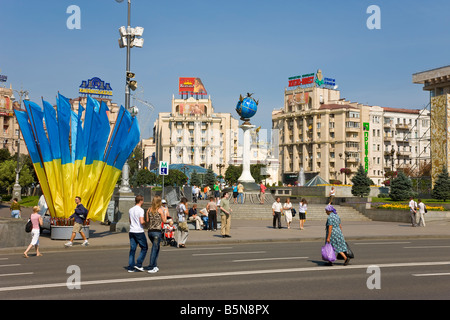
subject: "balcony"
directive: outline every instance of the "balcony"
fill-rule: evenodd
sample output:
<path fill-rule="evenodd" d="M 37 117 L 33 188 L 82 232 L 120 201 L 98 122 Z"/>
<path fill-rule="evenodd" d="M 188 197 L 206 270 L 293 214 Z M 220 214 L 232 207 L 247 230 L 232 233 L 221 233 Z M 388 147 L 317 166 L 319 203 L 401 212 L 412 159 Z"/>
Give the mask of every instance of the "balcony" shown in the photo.
<path fill-rule="evenodd" d="M 409 130 L 411 129 L 411 125 L 407 124 L 396 124 L 396 129 L 399 130 Z"/>

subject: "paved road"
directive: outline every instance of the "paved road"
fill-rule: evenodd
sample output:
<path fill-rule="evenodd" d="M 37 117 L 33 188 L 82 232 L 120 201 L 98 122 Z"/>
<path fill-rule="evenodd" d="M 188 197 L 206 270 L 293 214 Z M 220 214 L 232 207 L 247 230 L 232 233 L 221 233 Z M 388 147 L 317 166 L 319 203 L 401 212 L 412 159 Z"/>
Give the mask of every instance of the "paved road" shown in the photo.
<path fill-rule="evenodd" d="M 350 266 L 343 266 L 340 260 L 332 267 L 325 266 L 320 256 L 321 242 L 239 243 L 216 245 L 192 246 L 185 249 L 163 247 L 159 259 L 160 271 L 155 274 L 126 272 L 128 249 L 71 250 L 67 249 L 45 253 L 43 257 L 31 256 L 28 260 L 16 254 L 0 254 L 0 299 L 135 299 L 186 300 L 201 306 L 201 299 L 218 300 L 217 304 L 230 300 L 291 300 L 314 299 L 450 299 L 450 239 L 415 239 L 410 240 L 361 240 L 349 242 L 356 256 Z M 81 282 L 80 289 L 68 289 L 67 285 L 76 286 L 74 278 L 79 273 Z M 368 269 L 369 266 L 379 266 L 379 274 L 376 269 Z M 181 312 L 180 305 L 176 305 L 176 312 Z M 73 270 L 68 272 L 68 266 L 76 266 Z M 368 289 L 368 282 L 374 289 Z"/>

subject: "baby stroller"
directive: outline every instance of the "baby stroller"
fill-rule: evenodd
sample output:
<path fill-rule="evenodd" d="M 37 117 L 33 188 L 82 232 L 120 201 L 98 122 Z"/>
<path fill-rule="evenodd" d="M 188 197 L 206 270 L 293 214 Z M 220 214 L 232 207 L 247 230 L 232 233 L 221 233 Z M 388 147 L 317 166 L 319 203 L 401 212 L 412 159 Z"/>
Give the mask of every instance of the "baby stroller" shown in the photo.
<path fill-rule="evenodd" d="M 172 219 L 168 219 L 163 225 L 163 236 L 162 240 L 163 246 L 167 246 L 168 245 L 172 246 L 176 246 L 177 244 L 174 238 L 174 233 L 176 229 L 175 224 L 174 226 L 173 221 Z"/>

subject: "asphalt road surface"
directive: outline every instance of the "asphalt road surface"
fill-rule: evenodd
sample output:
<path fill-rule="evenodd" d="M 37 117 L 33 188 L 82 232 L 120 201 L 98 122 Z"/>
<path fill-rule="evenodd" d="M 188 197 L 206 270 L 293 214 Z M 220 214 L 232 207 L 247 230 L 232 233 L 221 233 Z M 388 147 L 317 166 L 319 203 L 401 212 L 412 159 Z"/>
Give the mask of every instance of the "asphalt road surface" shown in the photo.
<path fill-rule="evenodd" d="M 319 299 L 358 299 L 365 300 L 390 299 L 423 300 L 450 299 L 450 239 L 428 240 L 414 240 L 382 241 L 354 241 L 349 243 L 356 256 L 349 266 L 343 266 L 343 260 L 337 260 L 333 266 L 325 266 L 320 253 L 322 242 L 286 242 L 193 246 L 183 249 L 162 246 L 158 263 L 160 270 L 156 273 L 139 272 L 127 273 L 128 249 L 96 250 L 92 249 L 80 250 L 63 249 L 58 252 L 49 252 L 37 258 L 32 251 L 28 260 L 17 254 L 0 255 L 0 299 L 41 299 L 45 300 L 60 299 L 109 299 L 184 300 L 200 306 L 202 300 L 226 301 L 245 300 L 259 301 Z M 175 312 L 187 311 L 178 307 Z M 145 263 L 149 261 L 148 254 Z"/>

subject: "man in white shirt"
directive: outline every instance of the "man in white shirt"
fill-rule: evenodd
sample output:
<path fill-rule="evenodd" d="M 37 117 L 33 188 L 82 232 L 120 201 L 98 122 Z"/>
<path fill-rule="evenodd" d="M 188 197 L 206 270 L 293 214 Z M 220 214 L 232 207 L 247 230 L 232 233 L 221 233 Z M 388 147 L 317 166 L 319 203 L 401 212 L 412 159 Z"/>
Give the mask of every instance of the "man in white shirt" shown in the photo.
<path fill-rule="evenodd" d="M 421 226 L 425 227 L 425 223 L 424 216 L 426 207 L 424 203 L 423 203 L 421 199 L 418 199 L 418 205 L 419 221 L 417 225 L 420 227 Z"/>
<path fill-rule="evenodd" d="M 143 226 L 145 222 L 144 217 L 144 211 L 142 207 L 144 200 L 143 196 L 139 195 L 135 197 L 135 203 L 136 205 L 129 210 L 129 215 L 130 227 L 129 234 L 130 244 L 129 259 L 128 272 L 132 272 L 139 271 L 143 272 L 144 270 L 142 266 L 144 260 L 148 249 L 147 240 L 145 235 Z M 135 263 L 135 255 L 138 244 L 141 250 L 138 258 Z"/>
<path fill-rule="evenodd" d="M 413 199 L 413 197 L 410 197 L 409 207 L 410 209 L 410 215 L 412 227 L 417 227 L 416 216 L 417 204 Z"/>
<path fill-rule="evenodd" d="M 283 209 L 282 205 L 280 201 L 280 197 L 277 197 L 276 199 L 276 203 L 275 201 L 272 206 L 273 216 L 273 228 L 276 228 L 276 223 L 278 220 L 278 228 L 280 229 L 282 228 L 281 223 L 281 214 L 283 210 Z"/>

